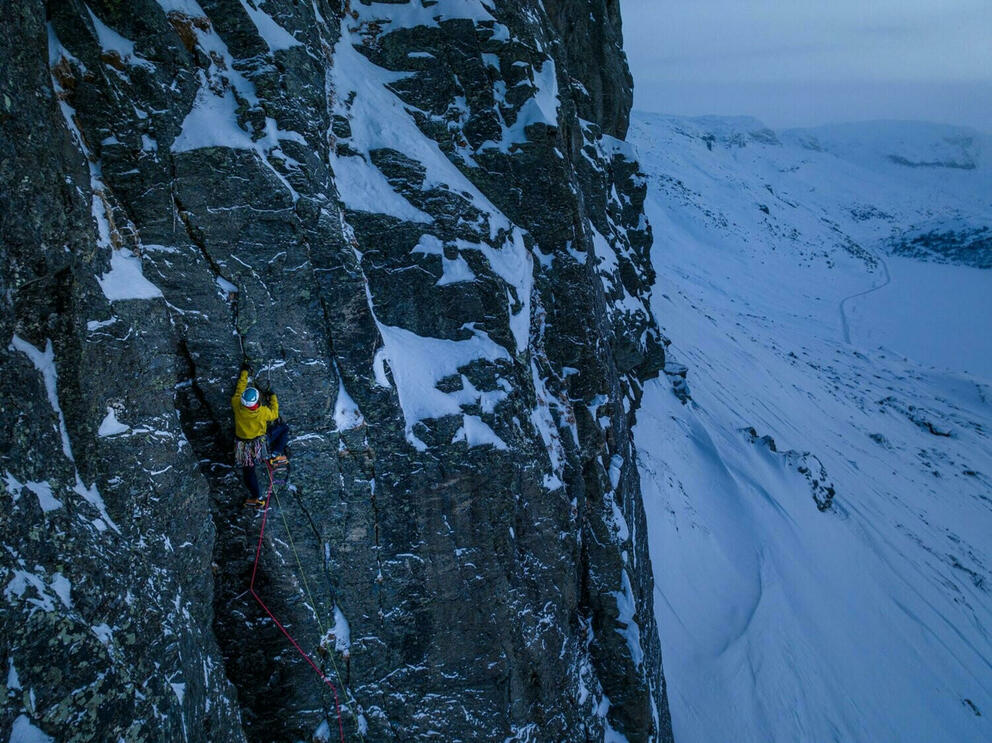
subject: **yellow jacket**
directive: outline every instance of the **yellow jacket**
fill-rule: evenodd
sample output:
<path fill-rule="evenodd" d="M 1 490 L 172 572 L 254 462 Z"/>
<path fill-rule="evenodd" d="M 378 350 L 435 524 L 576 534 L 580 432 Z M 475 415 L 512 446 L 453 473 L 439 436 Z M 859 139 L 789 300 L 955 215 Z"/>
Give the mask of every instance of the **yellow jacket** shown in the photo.
<path fill-rule="evenodd" d="M 242 371 L 233 396 L 231 400 L 234 416 L 236 437 L 245 440 L 250 440 L 265 435 L 267 431 L 267 424 L 279 417 L 277 396 L 273 393 L 270 397 L 269 405 L 260 404 L 254 411 L 243 406 L 240 399 L 242 394 L 248 385 L 248 371 Z"/>

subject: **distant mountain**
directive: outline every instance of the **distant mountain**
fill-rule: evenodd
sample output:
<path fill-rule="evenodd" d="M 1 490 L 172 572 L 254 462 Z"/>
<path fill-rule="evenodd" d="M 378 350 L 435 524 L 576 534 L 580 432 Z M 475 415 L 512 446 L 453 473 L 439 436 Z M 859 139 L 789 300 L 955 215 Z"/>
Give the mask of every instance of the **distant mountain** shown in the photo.
<path fill-rule="evenodd" d="M 674 199 L 685 199 L 679 161 L 722 180 L 726 188 L 717 190 L 731 207 L 720 210 L 728 232 L 753 231 L 781 246 L 799 245 L 807 252 L 822 253 L 841 243 L 852 251 L 874 250 L 987 268 L 992 264 L 992 137 L 968 128 L 912 122 L 870 122 L 774 132 L 754 118 L 683 118 L 645 115 L 635 117 L 634 128 L 643 150 L 651 150 L 664 177 L 657 187 Z"/>
<path fill-rule="evenodd" d="M 988 169 L 990 137 L 970 128 L 920 122 L 892 121 L 842 124 L 803 129 L 793 129 L 783 132 L 783 140 L 788 143 L 796 143 L 805 148 L 828 153 L 863 167 L 873 163 L 889 163 L 904 167 L 970 170 Z"/>
<path fill-rule="evenodd" d="M 753 119 L 688 118 L 635 115 L 630 132 L 648 181 L 646 212 L 654 232 L 652 260 L 657 276 L 651 307 L 670 342 L 665 381 L 648 382 L 635 431 L 657 591 L 655 599 L 676 741 L 684 742 L 854 741 L 983 743 L 992 740 L 992 342 L 992 270 L 989 238 L 992 221 L 990 138 L 969 130 L 925 124 L 883 122 L 775 132 Z"/>

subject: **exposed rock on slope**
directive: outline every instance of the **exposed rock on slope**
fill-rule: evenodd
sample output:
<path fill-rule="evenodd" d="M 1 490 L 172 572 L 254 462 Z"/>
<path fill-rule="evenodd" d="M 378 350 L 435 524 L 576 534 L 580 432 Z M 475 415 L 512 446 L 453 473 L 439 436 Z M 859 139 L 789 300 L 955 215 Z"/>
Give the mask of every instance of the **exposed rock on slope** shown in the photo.
<path fill-rule="evenodd" d="M 0 730 L 31 724 L 60 740 L 299 740 L 335 719 L 332 695 L 246 593 L 259 522 L 241 508 L 242 487 L 232 467 L 229 397 L 242 339 L 264 382 L 273 384 L 293 427 L 294 483 L 271 511 L 258 588 L 274 611 L 338 684 L 345 733 L 373 740 L 598 740 L 619 733 L 631 741 L 671 739 L 652 602 L 652 579 L 630 433 L 643 382 L 664 367 L 663 347 L 648 307 L 650 234 L 642 213 L 646 185 L 623 138 L 631 99 L 616 6 L 599 0 L 486 4 L 478 2 L 356 4 L 186 0 L 73 2 L 21 4 L 4 22 L 5 95 L 0 156 L 4 245 L 4 415 L 3 586 L 7 699 Z"/>

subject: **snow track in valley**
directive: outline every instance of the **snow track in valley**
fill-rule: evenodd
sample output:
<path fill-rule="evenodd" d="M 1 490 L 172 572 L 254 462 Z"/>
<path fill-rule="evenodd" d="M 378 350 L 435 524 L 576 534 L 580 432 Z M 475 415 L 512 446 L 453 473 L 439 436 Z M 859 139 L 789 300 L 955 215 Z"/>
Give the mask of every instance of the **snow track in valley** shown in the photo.
<path fill-rule="evenodd" d="M 871 294 L 884 288 L 891 283 L 891 276 L 886 262 L 884 258 L 880 256 L 876 256 L 882 268 L 884 275 L 884 279 L 882 283 L 860 292 L 855 293 L 843 298 L 838 305 L 842 326 L 842 333 L 844 342 L 850 344 L 851 342 L 849 321 L 845 309 L 845 305 L 851 300 Z"/>

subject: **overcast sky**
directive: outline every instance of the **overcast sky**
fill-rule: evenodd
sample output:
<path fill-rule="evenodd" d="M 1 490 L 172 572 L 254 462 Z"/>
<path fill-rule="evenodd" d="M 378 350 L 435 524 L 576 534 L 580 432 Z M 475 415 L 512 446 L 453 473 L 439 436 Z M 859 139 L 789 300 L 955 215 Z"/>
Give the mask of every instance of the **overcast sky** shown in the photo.
<path fill-rule="evenodd" d="M 968 125 L 992 132 L 992 0 L 694 0 L 620 0 L 627 53 L 635 81 L 635 109 L 683 115 L 754 115 L 776 128 L 868 119 L 917 119 Z"/>

